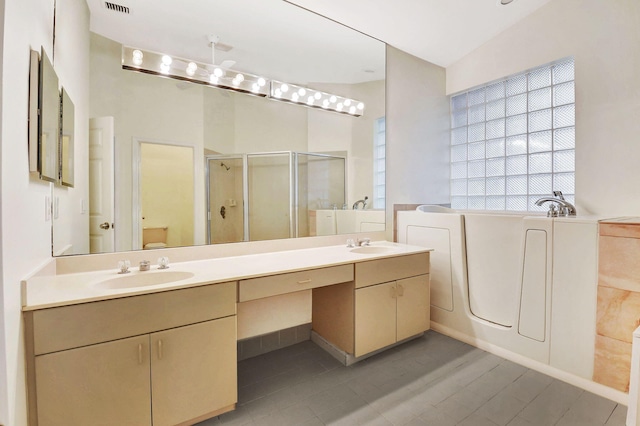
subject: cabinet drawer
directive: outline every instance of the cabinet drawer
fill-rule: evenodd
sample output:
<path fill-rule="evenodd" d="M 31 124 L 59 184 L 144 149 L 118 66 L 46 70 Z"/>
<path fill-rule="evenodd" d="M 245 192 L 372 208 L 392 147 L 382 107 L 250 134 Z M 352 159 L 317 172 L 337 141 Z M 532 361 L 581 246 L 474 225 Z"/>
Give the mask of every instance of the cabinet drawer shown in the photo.
<path fill-rule="evenodd" d="M 278 295 L 320 287 L 335 284 L 353 281 L 354 277 L 353 265 L 343 265 L 337 266 L 283 274 L 244 280 L 239 281 L 239 302 L 241 302 Z"/>
<path fill-rule="evenodd" d="M 359 288 L 410 277 L 429 273 L 429 252 L 409 255 L 387 258 L 364 262 L 356 263 L 355 268 L 355 287 Z"/>
<path fill-rule="evenodd" d="M 236 314 L 236 282 L 224 283 L 96 302 L 40 310 L 25 313 L 32 316 L 34 353 L 38 355 L 157 331 L 232 315 Z"/>

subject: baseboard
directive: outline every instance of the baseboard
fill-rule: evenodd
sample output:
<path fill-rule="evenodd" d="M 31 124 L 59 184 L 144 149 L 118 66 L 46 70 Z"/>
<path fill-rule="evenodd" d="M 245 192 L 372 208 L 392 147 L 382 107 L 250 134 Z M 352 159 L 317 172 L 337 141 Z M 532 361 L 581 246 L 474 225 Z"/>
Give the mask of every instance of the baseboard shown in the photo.
<path fill-rule="evenodd" d="M 475 337 L 467 335 L 458 331 L 438 323 L 431 321 L 431 328 L 435 331 L 483 350 L 549 376 L 580 388 L 623 405 L 628 406 L 628 402 L 629 398 L 628 394 L 608 387 L 584 378 L 572 374 L 547 364 L 537 361 L 531 359 Z"/>

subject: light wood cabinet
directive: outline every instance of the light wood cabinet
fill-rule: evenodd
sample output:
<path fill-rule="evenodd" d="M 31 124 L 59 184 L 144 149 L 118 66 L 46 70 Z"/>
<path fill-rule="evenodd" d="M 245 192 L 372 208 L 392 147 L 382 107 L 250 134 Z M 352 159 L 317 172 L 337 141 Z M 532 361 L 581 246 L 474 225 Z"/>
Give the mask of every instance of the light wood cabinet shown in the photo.
<path fill-rule="evenodd" d="M 354 355 L 358 357 L 419 334 L 429 329 L 429 275 L 420 275 L 418 276 L 362 288 L 355 290 L 355 350 Z"/>
<path fill-rule="evenodd" d="M 151 425 L 149 374 L 149 336 L 139 336 L 131 338 L 48 354 L 36 358 L 35 363 L 37 382 L 37 424 L 42 426 L 59 425 Z"/>
<path fill-rule="evenodd" d="M 214 285 L 50 309 L 25 313 L 27 344 L 27 374 L 29 398 L 29 424 L 33 426 L 66 425 L 190 425 L 233 409 L 237 401 L 236 282 Z M 96 333 L 115 337 L 113 341 L 94 343 Z M 52 330 L 50 321 L 62 329 L 52 335 L 43 334 L 43 329 Z M 44 349 L 55 348 L 61 350 L 38 354 L 34 348 Z M 127 333 L 144 333 L 130 338 Z M 107 326 L 113 322 L 115 331 Z M 77 315 L 89 312 L 88 316 Z M 201 322 L 192 323 L 195 318 Z"/>
<path fill-rule="evenodd" d="M 236 317 L 229 317 L 151 334 L 151 373 L 152 417 L 154 426 L 170 426 L 184 423 L 197 417 L 204 418 L 212 417 L 218 408 L 233 406 L 237 400 L 236 337 Z"/>
<path fill-rule="evenodd" d="M 355 278 L 353 282 L 313 289 L 312 314 L 313 330 L 324 339 L 341 350 L 357 358 L 419 334 L 429 329 L 430 325 L 429 252 L 355 263 Z"/>

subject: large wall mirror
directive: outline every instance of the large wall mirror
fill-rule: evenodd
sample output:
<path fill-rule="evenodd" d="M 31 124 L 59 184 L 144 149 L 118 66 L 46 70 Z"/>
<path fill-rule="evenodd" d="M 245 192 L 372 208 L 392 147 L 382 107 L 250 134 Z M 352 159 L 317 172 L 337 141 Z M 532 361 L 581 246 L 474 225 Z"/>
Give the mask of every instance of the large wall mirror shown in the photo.
<path fill-rule="evenodd" d="M 127 10 L 114 11 L 104 7 L 102 0 L 87 0 L 91 12 L 90 93 L 90 174 L 91 252 L 131 250 L 250 240 L 250 235 L 267 235 L 258 239 L 299 237 L 351 231 L 319 221 L 346 215 L 356 201 L 369 197 L 367 210 L 381 210 L 380 223 L 370 217 L 360 220 L 353 231 L 384 230 L 384 206 L 374 206 L 374 143 L 384 136 L 385 98 L 385 47 L 384 43 L 281 0 L 163 0 L 135 3 Z M 121 69 L 122 45 L 258 75 L 363 101 L 366 109 L 360 118 L 188 82 Z M 297 218 L 293 226 L 282 225 L 283 235 L 256 230 L 291 221 L 294 214 Z M 378 148 L 379 163 L 384 163 L 384 152 Z"/>

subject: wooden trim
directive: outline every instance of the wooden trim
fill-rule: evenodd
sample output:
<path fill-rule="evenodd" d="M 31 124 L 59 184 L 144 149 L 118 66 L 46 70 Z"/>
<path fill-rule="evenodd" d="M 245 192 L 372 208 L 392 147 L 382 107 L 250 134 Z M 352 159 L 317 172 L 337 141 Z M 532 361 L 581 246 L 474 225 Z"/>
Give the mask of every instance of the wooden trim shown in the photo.
<path fill-rule="evenodd" d="M 633 238 L 640 239 L 640 223 L 623 223 L 625 224 L 617 223 L 600 223 L 599 228 L 599 235 L 602 236 L 620 237 L 627 238 Z"/>

